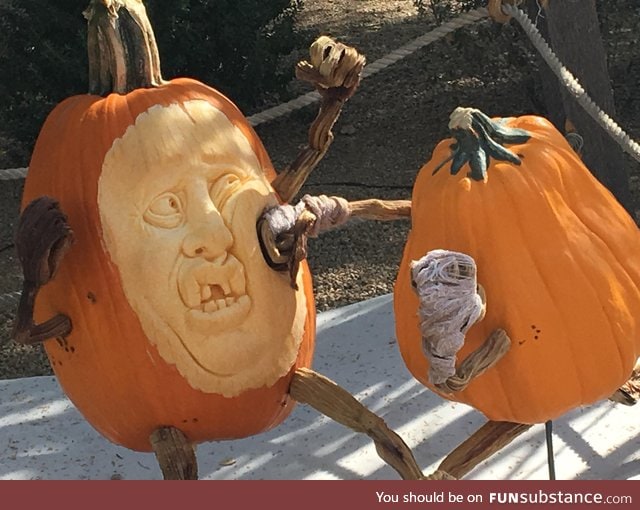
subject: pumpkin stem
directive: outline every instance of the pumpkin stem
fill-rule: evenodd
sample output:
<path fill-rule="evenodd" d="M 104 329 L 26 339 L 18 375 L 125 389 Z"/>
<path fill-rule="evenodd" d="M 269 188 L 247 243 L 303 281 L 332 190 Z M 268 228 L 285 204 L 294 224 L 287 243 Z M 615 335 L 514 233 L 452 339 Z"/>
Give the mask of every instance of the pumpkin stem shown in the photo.
<path fill-rule="evenodd" d="M 455 176 L 467 162 L 471 170 L 468 176 L 479 181 L 485 180 L 491 157 L 500 161 L 507 161 L 517 165 L 521 164 L 521 158 L 506 148 L 501 144 L 518 144 L 526 142 L 532 136 L 526 130 L 504 126 L 505 119 L 493 120 L 477 109 L 457 107 L 450 117 L 449 129 L 457 142 L 451 146 L 452 155 L 435 168 L 433 174 L 437 173 L 447 162 L 452 161 L 450 173 Z"/>
<path fill-rule="evenodd" d="M 159 54 L 152 28 L 141 0 L 92 0 L 83 14 L 88 22 L 89 92 L 93 94 L 105 96 L 113 92 L 121 94 L 125 94 L 139 88 L 147 88 L 159 86 L 164 82 L 161 75 Z"/>

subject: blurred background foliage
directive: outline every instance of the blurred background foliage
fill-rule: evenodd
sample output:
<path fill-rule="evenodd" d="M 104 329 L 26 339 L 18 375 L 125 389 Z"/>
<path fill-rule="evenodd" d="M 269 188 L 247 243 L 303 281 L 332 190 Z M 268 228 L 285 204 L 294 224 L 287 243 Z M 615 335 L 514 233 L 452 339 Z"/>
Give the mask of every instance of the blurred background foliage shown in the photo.
<path fill-rule="evenodd" d="M 164 77 L 191 76 L 213 86 L 231 97 L 244 110 L 254 108 L 262 103 L 278 101 L 293 74 L 293 67 L 279 65 L 280 59 L 302 44 L 295 28 L 296 16 L 302 6 L 302 0 L 147 0 L 145 4 L 157 37 Z M 86 22 L 82 14 L 89 0 L 0 0 L 0 168 L 26 165 L 35 139 L 46 116 L 53 107 L 65 97 L 87 92 Z"/>

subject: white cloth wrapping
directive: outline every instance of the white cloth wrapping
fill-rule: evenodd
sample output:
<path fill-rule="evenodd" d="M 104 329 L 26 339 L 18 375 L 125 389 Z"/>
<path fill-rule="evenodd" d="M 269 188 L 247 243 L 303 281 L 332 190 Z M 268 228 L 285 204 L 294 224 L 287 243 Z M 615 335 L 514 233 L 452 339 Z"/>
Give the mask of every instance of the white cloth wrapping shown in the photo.
<path fill-rule="evenodd" d="M 299 216 L 305 209 L 314 214 L 316 220 L 308 233 L 309 237 L 317 237 L 320 233 L 343 224 L 350 218 L 350 208 L 347 200 L 340 197 L 329 197 L 325 195 L 316 196 L 304 195 L 296 205 L 285 204 L 277 206 L 265 211 L 264 216 L 274 236 L 292 230 Z"/>
<path fill-rule="evenodd" d="M 463 253 L 444 250 L 433 250 L 417 261 L 411 262 L 411 271 L 412 281 L 420 302 L 418 312 L 424 352 L 429 362 L 428 380 L 434 385 L 443 383 L 456 372 L 456 355 L 463 345 L 466 332 L 482 315 L 484 305 L 477 291 L 476 265 L 473 258 Z"/>

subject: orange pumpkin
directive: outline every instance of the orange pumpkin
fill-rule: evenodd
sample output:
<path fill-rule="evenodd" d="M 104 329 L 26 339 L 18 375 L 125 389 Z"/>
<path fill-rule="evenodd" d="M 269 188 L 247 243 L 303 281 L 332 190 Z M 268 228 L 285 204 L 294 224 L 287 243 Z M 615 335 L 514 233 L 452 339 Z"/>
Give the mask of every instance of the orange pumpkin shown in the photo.
<path fill-rule="evenodd" d="M 55 279 L 43 288 L 37 300 L 35 316 L 37 323 L 61 312 L 71 318 L 73 329 L 68 338 L 45 341 L 45 348 L 62 388 L 88 421 L 109 440 L 134 450 L 151 451 L 149 435 L 160 426 L 176 426 L 191 442 L 247 437 L 278 425 L 291 411 L 294 404 L 288 393 L 294 370 L 311 365 L 315 331 L 315 307 L 310 272 L 303 263 L 298 277 L 299 291 L 292 290 L 288 275 L 277 273 L 266 265 L 257 243 L 256 222 L 265 205 L 279 202 L 269 183 L 276 175 L 260 139 L 234 104 L 219 92 L 192 79 L 180 78 L 156 86 L 108 96 L 84 95 L 69 98 L 58 105 L 47 118 L 36 143 L 24 189 L 23 206 L 45 194 L 58 200 L 74 233 L 75 242 L 62 261 Z M 167 275 L 155 269 L 169 267 Z"/>
<path fill-rule="evenodd" d="M 412 223 L 394 291 L 397 338 L 404 362 L 416 379 L 436 391 L 427 379 L 428 363 L 422 352 L 417 312 L 419 302 L 411 286 L 409 264 L 437 248 L 467 253 L 476 260 L 478 282 L 486 291 L 487 307 L 485 319 L 471 327 L 457 356 L 457 364 L 483 343 L 495 328 L 504 328 L 513 342 L 509 351 L 497 364 L 463 390 L 443 397 L 471 405 L 492 420 L 531 423 L 553 419 L 575 407 L 607 398 L 629 378 L 640 351 L 640 235 L 635 223 L 609 192 L 593 177 L 562 136 L 547 120 L 534 116 L 492 120 L 475 110 L 458 109 L 452 117 L 453 138 L 441 141 L 416 179 L 412 200 Z"/>

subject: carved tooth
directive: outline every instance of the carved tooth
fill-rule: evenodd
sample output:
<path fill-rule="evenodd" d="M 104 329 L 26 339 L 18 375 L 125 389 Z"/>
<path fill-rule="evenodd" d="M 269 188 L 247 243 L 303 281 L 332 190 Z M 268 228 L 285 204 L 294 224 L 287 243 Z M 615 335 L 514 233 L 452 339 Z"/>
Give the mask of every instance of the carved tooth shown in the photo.
<path fill-rule="evenodd" d="M 231 294 L 231 290 L 230 283 L 227 281 L 220 283 L 220 285 L 225 295 L 225 296 L 229 296 Z"/>
<path fill-rule="evenodd" d="M 218 306 L 216 302 L 212 300 L 207 302 L 204 305 L 204 311 L 207 312 L 214 312 L 218 310 Z"/>
<path fill-rule="evenodd" d="M 212 294 L 211 287 L 208 285 L 203 285 L 202 287 L 201 298 L 203 302 L 208 300 L 211 298 Z"/>
<path fill-rule="evenodd" d="M 219 310 L 220 309 L 226 308 L 227 305 L 224 299 L 219 299 L 215 301 Z"/>
<path fill-rule="evenodd" d="M 249 304 L 250 302 L 250 300 L 249 296 L 245 295 L 243 295 L 237 299 L 237 303 L 241 305 Z"/>
<path fill-rule="evenodd" d="M 225 299 L 227 306 L 229 306 L 235 303 L 236 301 L 237 300 L 233 297 L 228 297 Z"/>

